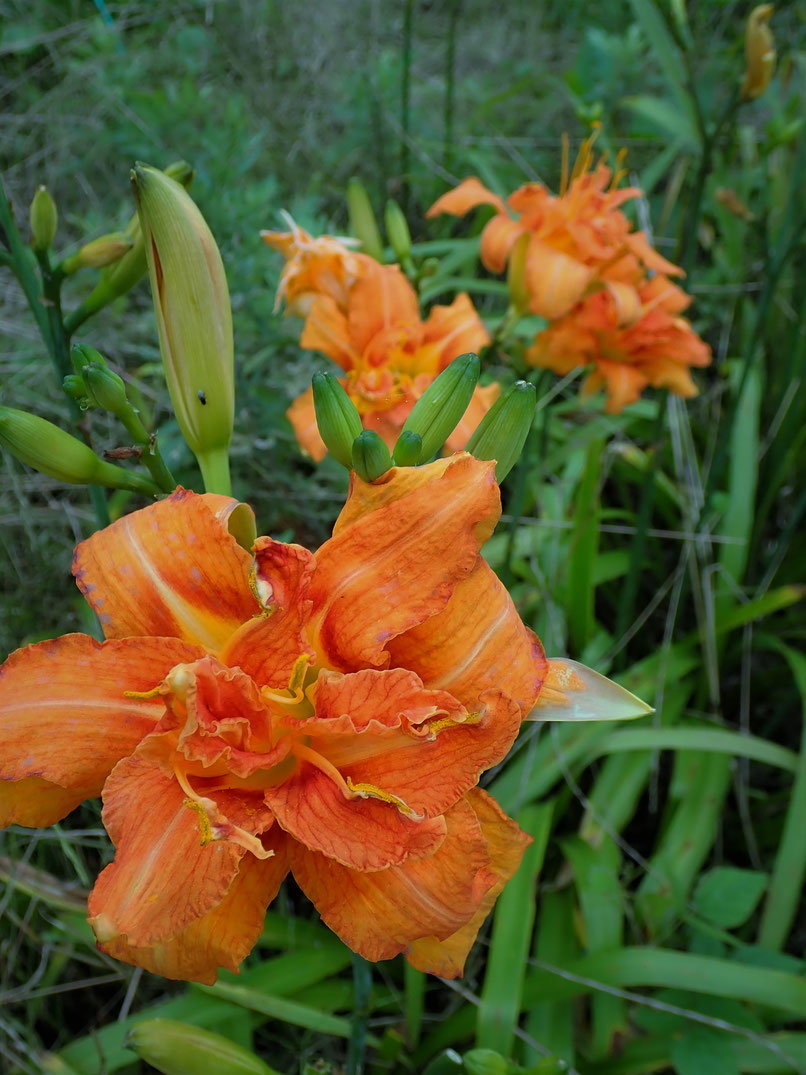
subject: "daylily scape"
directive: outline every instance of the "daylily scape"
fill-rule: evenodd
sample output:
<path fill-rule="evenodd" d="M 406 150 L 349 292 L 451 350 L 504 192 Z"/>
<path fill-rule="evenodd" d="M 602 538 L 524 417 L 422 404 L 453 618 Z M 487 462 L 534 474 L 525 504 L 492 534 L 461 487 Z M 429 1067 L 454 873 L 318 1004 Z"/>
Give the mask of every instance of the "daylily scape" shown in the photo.
<path fill-rule="evenodd" d="M 0 767 L 0 823 L 30 826 L 52 825 L 87 798 L 103 795 L 103 820 L 117 851 L 90 895 L 89 918 L 102 951 L 166 977 L 213 983 L 219 967 L 235 970 L 260 937 L 266 909 L 289 870 L 327 924 L 354 950 L 372 961 L 403 954 L 414 967 L 448 977 L 461 974 L 467 953 L 498 894 L 517 868 L 530 839 L 477 784 L 481 773 L 505 758 L 525 718 L 624 717 L 647 711 L 634 697 L 572 662 L 550 661 L 479 552 L 501 513 L 493 465 L 462 452 L 422 467 L 392 469 L 372 484 L 352 475 L 349 496 L 329 539 L 317 552 L 255 535 L 251 510 L 228 497 L 177 490 L 168 498 L 122 518 L 77 546 L 73 568 L 79 586 L 103 626 L 106 642 L 76 633 L 17 650 L 0 670 L 0 717 L 4 746 Z"/>

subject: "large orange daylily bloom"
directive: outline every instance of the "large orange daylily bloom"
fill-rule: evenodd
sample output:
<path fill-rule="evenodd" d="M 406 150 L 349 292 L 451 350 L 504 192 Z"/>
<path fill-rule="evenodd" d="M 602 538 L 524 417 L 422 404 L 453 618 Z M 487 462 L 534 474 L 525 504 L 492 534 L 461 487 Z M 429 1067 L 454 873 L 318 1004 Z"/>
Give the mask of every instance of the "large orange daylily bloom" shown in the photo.
<path fill-rule="evenodd" d="M 346 372 L 342 382 L 361 415 L 364 427 L 378 432 L 391 450 L 414 404 L 439 373 L 458 355 L 483 348 L 491 339 L 466 293 L 459 294 L 450 306 L 434 306 L 425 322 L 421 321 L 416 293 L 397 266 L 382 266 L 374 261 L 350 287 L 345 308 L 330 294 L 318 294 L 310 304 L 301 339 L 301 345 L 329 356 Z M 316 462 L 327 454 L 316 425 L 311 389 L 296 399 L 287 413 L 300 445 Z M 476 389 L 466 413 L 446 443 L 451 451 L 463 447 L 499 394 L 500 386 L 495 383 Z"/>
<path fill-rule="evenodd" d="M 497 212 L 481 233 L 481 259 L 488 271 L 503 273 L 514 244 L 524 234 L 529 236 L 523 279 L 531 311 L 550 320 L 564 316 L 593 288 L 607 288 L 612 294 L 622 323 L 629 323 L 641 315 L 637 287 L 648 269 L 668 275 L 684 275 L 681 270 L 654 251 L 643 232 L 634 230 L 620 206 L 642 193 L 637 187 L 618 188 L 624 171 L 613 172 L 601 161 L 594 165 L 594 136 L 584 142 L 568 183 L 566 150 L 560 196 L 552 195 L 542 183 L 528 183 L 511 194 L 506 202 L 472 176 L 438 199 L 428 212 L 429 218 L 442 213 L 461 216 L 480 205 L 491 205 Z"/>
<path fill-rule="evenodd" d="M 647 386 L 664 387 L 684 398 L 695 396 L 698 390 L 690 374 L 690 366 L 708 366 L 711 359 L 710 350 L 681 315 L 691 302 L 690 297 L 663 276 L 658 275 L 644 283 L 638 292 L 642 311 L 640 317 L 629 325 L 621 325 L 616 302 L 610 293 L 602 291 L 587 297 L 568 314 L 540 333 L 526 353 L 527 362 L 563 375 L 580 366 L 594 366 L 583 384 L 582 393 L 588 395 L 604 387 L 607 394 L 606 410 L 618 414 L 625 406 L 636 401 Z"/>
<path fill-rule="evenodd" d="M 356 478 L 332 536 L 314 555 L 300 546 L 259 537 L 249 553 L 232 535 L 247 532 L 246 507 L 224 498 L 178 490 L 167 499 L 124 518 L 77 546 L 73 572 L 103 625 L 105 643 L 76 633 L 16 651 L 0 671 L 0 825 L 48 826 L 88 797 L 103 794 L 103 819 L 117 851 L 90 895 L 89 917 L 102 951 L 167 977 L 214 982 L 218 966 L 235 969 L 260 936 L 265 910 L 289 869 L 327 923 L 352 948 L 373 961 L 404 953 L 415 967 L 445 975 L 458 975 L 478 929 L 530 840 L 477 785 L 480 773 L 503 759 L 549 677 L 550 665 L 536 636 L 523 625 L 504 587 L 478 553 L 501 512 L 493 465 L 462 453 L 421 468 L 391 470 L 373 485 Z"/>

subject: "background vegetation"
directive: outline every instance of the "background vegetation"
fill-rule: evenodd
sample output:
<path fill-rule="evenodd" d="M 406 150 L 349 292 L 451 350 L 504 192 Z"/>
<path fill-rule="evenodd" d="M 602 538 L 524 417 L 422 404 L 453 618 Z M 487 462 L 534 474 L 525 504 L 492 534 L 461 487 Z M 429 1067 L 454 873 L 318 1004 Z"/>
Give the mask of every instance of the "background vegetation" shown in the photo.
<path fill-rule="evenodd" d="M 531 726 L 488 787 L 537 839 L 457 984 L 425 979 L 396 961 L 368 971 L 317 921 L 289 883 L 271 910 L 262 942 L 239 978 L 225 974 L 214 988 L 173 985 L 97 954 L 83 917 L 84 892 L 110 854 L 97 805 L 89 804 L 52 830 L 7 832 L 0 856 L 0 1071 L 100 1073 L 148 1070 L 121 1041 L 143 1015 L 163 1014 L 222 1032 L 280 1071 L 462 1071 L 459 1054 L 479 1045 L 542 1071 L 603 1075 L 806 1072 L 803 881 L 806 864 L 806 663 L 804 637 L 806 418 L 806 245 L 802 177 L 806 168 L 806 20 L 796 3 L 780 3 L 773 18 L 780 63 L 773 84 L 757 102 L 732 107 L 744 67 L 743 33 L 751 5 L 723 0 L 545 0 L 329 3 L 258 0 L 92 3 L 87 0 L 0 0 L 0 164 L 21 223 L 36 185 L 46 182 L 60 209 L 59 243 L 66 246 L 124 224 L 132 212 L 127 170 L 136 158 L 161 166 L 183 156 L 198 170 L 193 193 L 221 246 L 233 298 L 239 387 L 234 492 L 256 506 L 261 531 L 315 546 L 326 536 L 339 504 L 344 478 L 328 461 L 316 470 L 301 458 L 282 412 L 324 361 L 297 348 L 297 326 L 272 313 L 279 264 L 258 237 L 284 207 L 312 231 L 346 231 L 345 182 L 359 174 L 379 208 L 392 195 L 406 208 L 416 240 L 476 235 L 481 223 L 423 222 L 423 212 L 447 186 L 471 173 L 503 193 L 531 178 L 558 187 L 562 131 L 576 143 L 600 120 L 602 148 L 627 146 L 629 171 L 647 195 L 634 209 L 661 251 L 688 268 L 694 323 L 715 350 L 697 400 L 648 398 L 617 417 L 576 399 L 576 384 L 541 379 L 538 415 L 523 463 L 508 479 L 505 520 L 487 552 L 551 654 L 566 652 L 618 678 L 656 706 L 656 714 L 629 727 Z M 89 625 L 69 576 L 72 545 L 95 525 L 86 495 L 34 474 L 0 458 L 0 650 Z M 150 297 L 146 283 L 86 325 L 84 337 L 122 371 L 159 427 L 175 474 L 198 481 L 166 406 Z M 65 403 L 16 283 L 0 268 L 0 402 L 61 421 Z M 478 275 L 476 244 L 445 244 L 431 299 Z M 491 323 L 502 307 L 489 279 L 469 286 Z M 87 289 L 77 278 L 67 290 L 67 308 Z M 487 362 L 500 373 L 509 356 L 493 353 Z"/>

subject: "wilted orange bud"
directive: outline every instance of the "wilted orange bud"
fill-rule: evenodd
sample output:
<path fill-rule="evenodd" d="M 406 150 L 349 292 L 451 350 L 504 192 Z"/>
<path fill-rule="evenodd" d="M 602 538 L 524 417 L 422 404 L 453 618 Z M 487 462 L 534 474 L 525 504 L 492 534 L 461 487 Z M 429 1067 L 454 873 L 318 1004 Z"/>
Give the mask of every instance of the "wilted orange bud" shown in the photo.
<path fill-rule="evenodd" d="M 746 68 L 741 94 L 744 100 L 753 100 L 760 96 L 767 88 L 774 73 L 776 61 L 776 54 L 773 36 L 768 24 L 774 9 L 773 4 L 762 4 L 753 9 L 748 19 L 745 38 Z"/>
<path fill-rule="evenodd" d="M 715 192 L 715 200 L 729 212 L 733 215 L 741 219 L 749 221 L 754 219 L 754 215 L 746 205 L 732 189 L 724 187 L 718 187 Z"/>

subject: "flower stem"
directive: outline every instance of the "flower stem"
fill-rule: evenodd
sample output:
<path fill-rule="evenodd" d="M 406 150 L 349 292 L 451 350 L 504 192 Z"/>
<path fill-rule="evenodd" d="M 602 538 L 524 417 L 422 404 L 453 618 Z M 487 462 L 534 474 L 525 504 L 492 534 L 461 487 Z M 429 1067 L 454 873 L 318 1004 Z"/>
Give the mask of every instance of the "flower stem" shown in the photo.
<path fill-rule="evenodd" d="M 205 491 L 231 496 L 231 483 L 229 465 L 228 446 L 213 448 L 196 456 L 202 475 Z"/>

